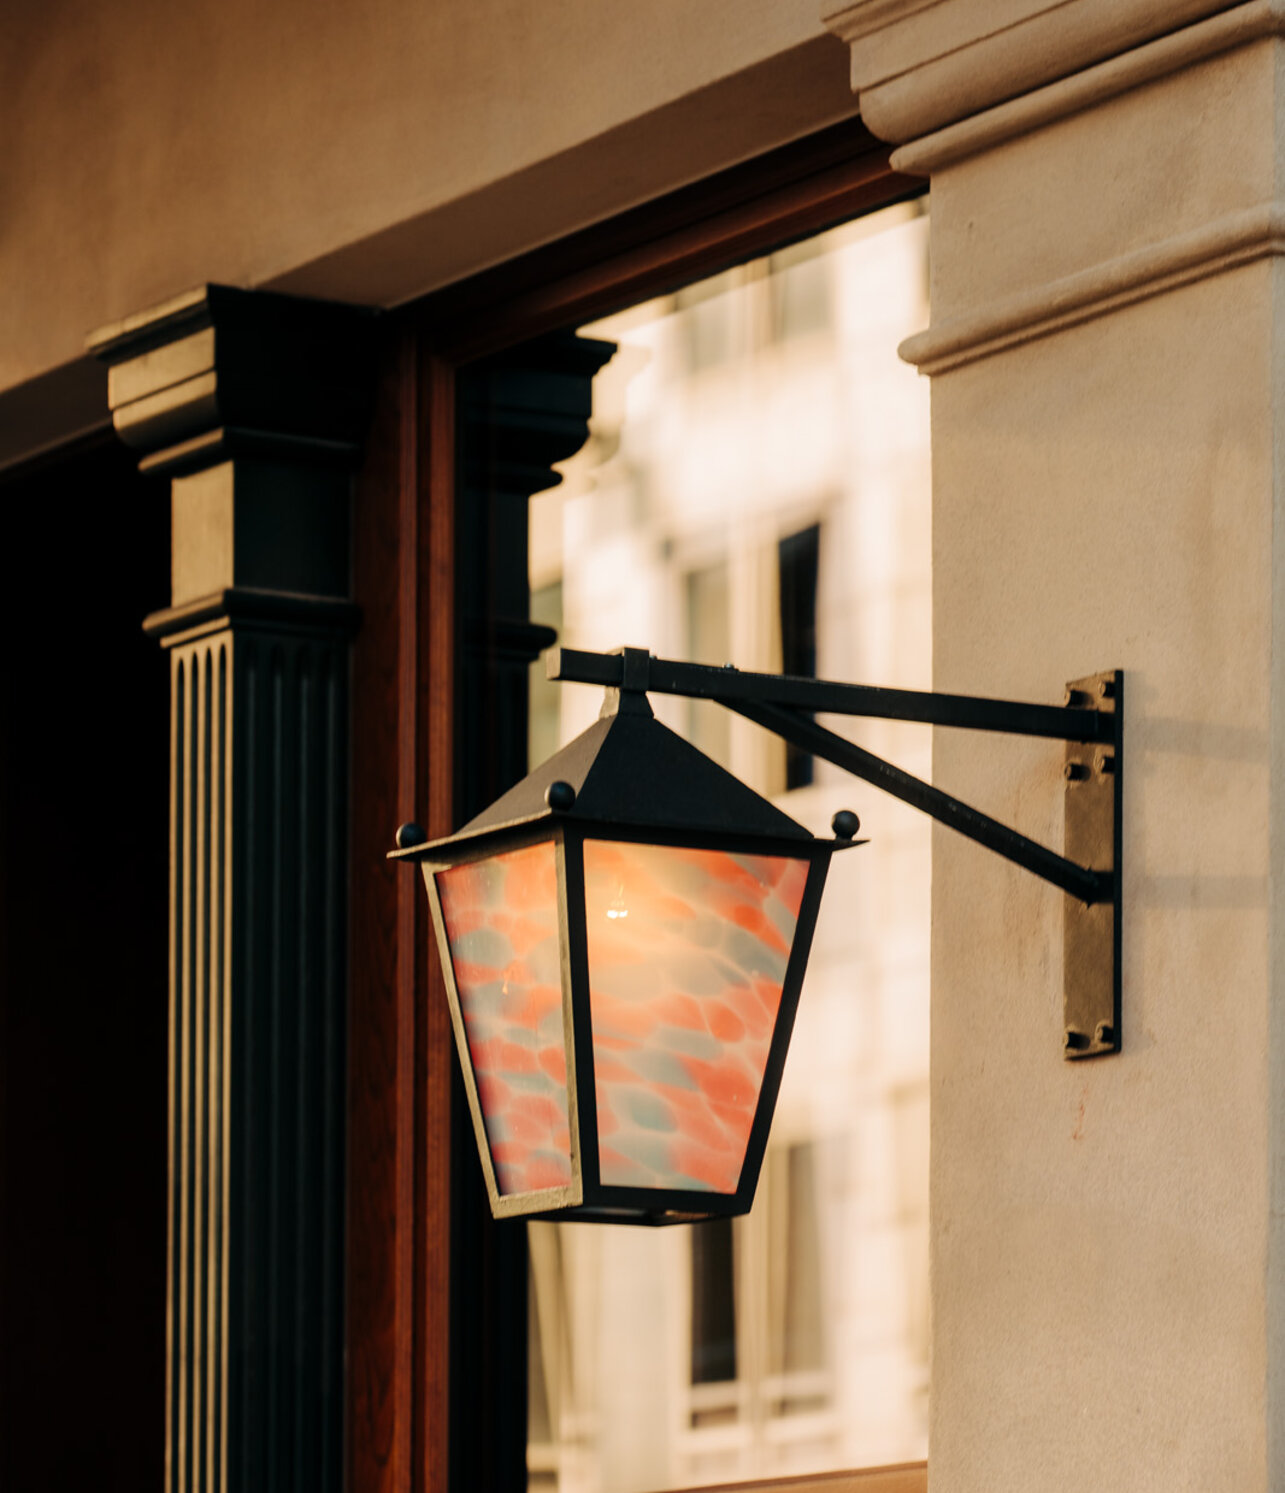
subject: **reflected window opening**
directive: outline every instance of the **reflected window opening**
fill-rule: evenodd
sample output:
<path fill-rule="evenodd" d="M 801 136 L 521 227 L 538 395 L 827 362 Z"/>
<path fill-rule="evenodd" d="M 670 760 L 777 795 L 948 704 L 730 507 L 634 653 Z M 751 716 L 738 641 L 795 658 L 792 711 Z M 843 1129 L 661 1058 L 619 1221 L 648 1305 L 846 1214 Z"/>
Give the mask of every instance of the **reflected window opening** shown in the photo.
<path fill-rule="evenodd" d="M 698 1385 L 734 1381 L 738 1376 L 733 1248 L 733 1219 L 715 1219 L 691 1229 L 691 1287 L 692 1309 L 691 1344 L 691 1384 Z M 699 1423 L 695 1412 L 692 1424 Z"/>
<path fill-rule="evenodd" d="M 817 663 L 816 614 L 821 528 L 815 524 L 778 542 L 778 580 L 782 673 L 800 677 L 815 677 Z M 813 780 L 813 757 L 793 744 L 786 742 L 786 789 L 791 790 L 809 785 Z"/>

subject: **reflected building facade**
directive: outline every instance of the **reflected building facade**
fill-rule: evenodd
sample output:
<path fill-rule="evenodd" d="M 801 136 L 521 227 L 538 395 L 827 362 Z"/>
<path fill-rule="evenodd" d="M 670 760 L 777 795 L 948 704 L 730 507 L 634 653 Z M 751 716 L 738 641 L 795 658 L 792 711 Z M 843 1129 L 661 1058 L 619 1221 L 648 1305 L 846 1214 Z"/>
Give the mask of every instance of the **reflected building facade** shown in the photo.
<path fill-rule="evenodd" d="M 856 806 L 875 847 L 834 861 L 755 1205 L 749 1217 L 665 1230 L 531 1224 L 529 1487 L 613 1493 L 920 1459 L 926 1454 L 928 1358 L 927 1266 L 929 822 L 710 703 L 656 698 L 657 715 L 818 834 L 838 807 Z M 589 441 L 530 508 L 531 614 L 576 649 L 645 644 L 657 655 L 903 687 L 931 687 L 931 534 L 927 384 L 897 359 L 897 343 L 927 322 L 927 216 L 920 201 L 899 205 L 580 329 L 618 349 L 595 379 Z M 535 667 L 531 683 L 530 758 L 539 762 L 587 726 L 598 712 L 598 691 L 546 683 Z M 828 722 L 925 778 L 932 770 L 927 729 L 899 722 Z"/>

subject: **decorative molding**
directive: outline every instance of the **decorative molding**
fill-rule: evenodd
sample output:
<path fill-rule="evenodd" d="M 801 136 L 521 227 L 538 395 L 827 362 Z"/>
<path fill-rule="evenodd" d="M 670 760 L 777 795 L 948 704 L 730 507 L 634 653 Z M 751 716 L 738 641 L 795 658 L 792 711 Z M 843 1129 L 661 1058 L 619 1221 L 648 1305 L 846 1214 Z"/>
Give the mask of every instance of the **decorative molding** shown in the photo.
<path fill-rule="evenodd" d="M 1271 203 L 1228 215 L 1214 223 L 986 306 L 976 313 L 950 319 L 904 341 L 899 348 L 901 357 L 927 374 L 937 375 L 1088 321 L 1144 299 L 1285 252 L 1285 208 Z"/>
<path fill-rule="evenodd" d="M 502 661 L 513 662 L 526 666 L 535 661 L 542 652 L 556 644 L 558 637 L 557 629 L 538 623 L 509 618 L 483 619 L 473 617 L 463 627 L 463 646 L 468 654 L 490 654 Z"/>
<path fill-rule="evenodd" d="M 859 0 L 822 13 L 823 23 L 851 46 L 851 85 L 859 97 L 862 119 L 875 134 L 894 143 L 913 140 L 1102 62 L 1233 6 L 1235 0 L 995 0 L 983 6 L 974 0 Z"/>
<path fill-rule="evenodd" d="M 359 622 L 359 608 L 343 599 L 242 587 L 230 587 L 201 598 L 150 614 L 143 622 L 143 630 L 169 648 L 236 626 L 238 631 L 265 630 L 280 635 L 329 636 L 346 639 L 354 634 Z"/>
<path fill-rule="evenodd" d="M 461 435 L 459 457 L 463 486 L 513 496 L 524 503 L 530 496 L 562 482 L 554 466 L 579 451 L 589 436 L 588 422 L 592 411 L 592 379 L 617 351 L 616 343 L 558 331 L 469 366 L 457 383 Z"/>
<path fill-rule="evenodd" d="M 267 433 L 242 427 L 218 425 L 198 435 L 140 459 L 139 470 L 149 474 L 179 475 L 218 462 L 239 457 L 350 465 L 357 459 L 360 449 L 358 442 L 298 436 L 282 432 Z"/>
<path fill-rule="evenodd" d="M 822 25 L 850 45 L 860 42 L 868 36 L 899 22 L 942 4 L 944 0 L 851 0 L 845 4 L 824 10 L 821 16 Z"/>
<path fill-rule="evenodd" d="M 895 150 L 890 160 L 895 169 L 912 175 L 928 175 L 937 170 L 1179 71 L 1183 68 L 1268 37 L 1285 35 L 1285 0 L 1254 0 L 1250 3 L 1219 14 L 1060 81 L 935 132 Z"/>
<path fill-rule="evenodd" d="M 190 470 L 240 453 L 352 463 L 357 457 L 369 410 L 375 313 L 360 307 L 209 284 L 90 335 L 86 346 L 109 367 L 108 389 L 113 421 L 120 438 L 142 453 L 141 468 L 150 471 Z"/>

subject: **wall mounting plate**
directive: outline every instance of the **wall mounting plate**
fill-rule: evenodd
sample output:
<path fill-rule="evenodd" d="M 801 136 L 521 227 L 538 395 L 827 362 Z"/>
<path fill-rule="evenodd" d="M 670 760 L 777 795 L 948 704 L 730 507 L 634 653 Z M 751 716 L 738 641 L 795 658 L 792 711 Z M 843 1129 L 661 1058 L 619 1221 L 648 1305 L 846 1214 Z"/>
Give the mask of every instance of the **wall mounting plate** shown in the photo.
<path fill-rule="evenodd" d="M 1068 896 L 1064 909 L 1064 1056 L 1069 1059 L 1097 1057 L 1121 1050 L 1121 848 L 1123 761 L 1123 671 L 1113 670 L 1073 681 L 1068 684 L 1068 705 L 1094 707 L 1113 721 L 1112 741 L 1066 743 L 1064 856 L 1086 867 L 1111 873 L 1111 898 L 1087 904 Z"/>

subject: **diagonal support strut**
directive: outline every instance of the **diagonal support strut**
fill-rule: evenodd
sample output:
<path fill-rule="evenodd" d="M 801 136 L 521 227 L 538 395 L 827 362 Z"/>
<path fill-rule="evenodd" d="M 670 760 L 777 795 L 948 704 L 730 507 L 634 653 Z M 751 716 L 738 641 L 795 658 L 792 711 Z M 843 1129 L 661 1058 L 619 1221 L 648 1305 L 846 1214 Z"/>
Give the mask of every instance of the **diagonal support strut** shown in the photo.
<path fill-rule="evenodd" d="M 817 755 L 879 788 L 1054 885 L 1088 905 L 1111 900 L 1114 874 L 1085 868 L 838 735 L 795 710 L 772 705 L 726 701 L 729 708 L 807 752 Z"/>
<path fill-rule="evenodd" d="M 1072 682 L 1065 707 L 885 688 L 749 672 L 654 658 L 645 649 L 623 648 L 607 655 L 554 647 L 545 657 L 549 679 L 598 685 L 628 693 L 659 693 L 714 700 L 789 742 L 854 774 L 1063 890 L 1070 899 L 1064 908 L 1064 1056 L 1075 1059 L 1113 1053 L 1120 1049 L 1121 971 L 1123 673 L 1117 669 Z M 1064 844 L 1072 856 L 1062 856 L 816 723 L 813 712 L 906 721 L 1064 740 L 1065 744 L 1066 811 Z"/>

